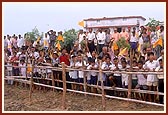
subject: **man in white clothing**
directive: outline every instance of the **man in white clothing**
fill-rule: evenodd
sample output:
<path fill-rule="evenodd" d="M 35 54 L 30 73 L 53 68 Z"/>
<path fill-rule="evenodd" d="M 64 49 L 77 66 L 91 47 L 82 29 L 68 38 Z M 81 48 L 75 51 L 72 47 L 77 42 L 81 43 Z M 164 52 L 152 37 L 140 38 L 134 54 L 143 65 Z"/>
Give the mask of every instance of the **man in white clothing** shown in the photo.
<path fill-rule="evenodd" d="M 145 69 L 149 71 L 155 71 L 155 70 L 159 65 L 159 63 L 155 60 L 154 59 L 154 54 L 155 53 L 151 52 L 147 55 L 149 56 L 149 60 L 145 63 L 144 68 Z M 152 90 L 152 86 L 153 86 L 153 90 L 156 91 L 157 89 L 158 83 L 158 79 L 156 75 L 154 74 L 148 74 L 147 77 L 147 85 L 150 91 Z M 151 101 L 151 95 L 149 95 L 149 101 Z M 154 95 L 154 97 L 154 102 L 156 99 Z"/>
<path fill-rule="evenodd" d="M 24 40 L 23 37 L 20 36 L 22 35 L 19 35 L 17 41 L 17 45 L 20 49 L 24 44 Z"/>
<path fill-rule="evenodd" d="M 81 69 L 86 67 L 86 63 L 87 62 L 83 61 L 82 55 L 78 55 L 76 64 L 75 65 L 75 69 Z M 84 82 L 83 78 L 84 80 L 84 72 L 80 70 L 79 72 L 78 70 L 78 77 L 79 83 L 83 83 Z M 80 86 L 80 91 L 84 90 L 83 89 L 83 87 L 81 84 Z"/>
<path fill-rule="evenodd" d="M 91 27 L 89 30 L 89 34 L 88 32 L 86 39 L 87 37 L 88 47 L 91 54 L 94 50 L 95 52 L 95 47 L 94 43 L 95 35 L 92 31 Z"/>
<path fill-rule="evenodd" d="M 84 36 L 86 36 L 83 31 L 84 30 L 80 30 L 78 36 L 79 49 L 80 51 L 81 49 L 81 45 L 84 39 Z"/>
<path fill-rule="evenodd" d="M 105 43 L 105 41 L 106 37 L 105 32 L 102 31 L 102 29 L 100 29 L 98 35 L 97 33 L 98 46 L 98 53 L 102 52 L 102 49 Z"/>

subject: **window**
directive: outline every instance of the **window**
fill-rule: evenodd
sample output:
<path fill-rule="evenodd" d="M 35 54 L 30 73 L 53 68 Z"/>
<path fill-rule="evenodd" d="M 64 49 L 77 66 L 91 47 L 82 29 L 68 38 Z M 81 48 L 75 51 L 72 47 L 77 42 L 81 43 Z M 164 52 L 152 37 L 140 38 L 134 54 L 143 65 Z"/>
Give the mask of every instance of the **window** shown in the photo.
<path fill-rule="evenodd" d="M 100 20 L 97 20 L 97 23 L 100 23 Z"/>
<path fill-rule="evenodd" d="M 127 21 L 127 18 L 123 18 L 123 21 Z"/>

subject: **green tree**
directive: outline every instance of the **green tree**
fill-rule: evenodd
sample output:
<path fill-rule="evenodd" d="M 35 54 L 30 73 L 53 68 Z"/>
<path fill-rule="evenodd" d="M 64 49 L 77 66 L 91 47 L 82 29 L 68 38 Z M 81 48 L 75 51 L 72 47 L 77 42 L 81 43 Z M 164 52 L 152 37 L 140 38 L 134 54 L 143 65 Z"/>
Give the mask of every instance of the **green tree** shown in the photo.
<path fill-rule="evenodd" d="M 33 28 L 31 32 L 27 32 L 26 35 L 26 40 L 29 41 L 36 41 L 38 37 L 42 37 L 43 35 L 44 34 L 40 33 L 38 29 L 37 28 L 36 26 L 35 28 Z"/>
<path fill-rule="evenodd" d="M 156 20 L 153 18 L 149 18 L 149 22 L 144 26 L 147 26 L 153 29 L 157 29 L 155 28 L 160 25 L 160 21 Z"/>
<path fill-rule="evenodd" d="M 62 48 L 66 48 L 68 51 L 71 50 L 75 41 L 76 39 L 77 41 L 77 33 L 79 32 L 74 29 L 69 29 L 71 30 L 66 30 L 63 34 L 64 42 L 62 42 L 60 43 Z"/>

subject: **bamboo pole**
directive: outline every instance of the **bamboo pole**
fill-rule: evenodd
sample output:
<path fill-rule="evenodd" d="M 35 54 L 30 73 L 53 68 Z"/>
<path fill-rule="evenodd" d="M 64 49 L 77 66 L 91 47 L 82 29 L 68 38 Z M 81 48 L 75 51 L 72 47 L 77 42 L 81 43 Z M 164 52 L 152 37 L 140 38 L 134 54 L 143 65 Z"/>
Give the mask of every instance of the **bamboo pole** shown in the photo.
<path fill-rule="evenodd" d="M 63 86 L 63 90 L 62 103 L 62 108 L 64 111 L 66 107 L 65 107 L 66 93 L 67 88 L 66 87 L 66 77 L 65 64 L 66 63 L 62 62 L 62 72 Z"/>
<path fill-rule="evenodd" d="M 33 58 L 32 65 L 32 74 L 30 80 L 30 88 L 29 97 L 29 101 L 31 101 L 32 94 L 33 88 L 33 79 L 34 67 L 34 60 Z"/>
<path fill-rule="evenodd" d="M 28 60 L 28 55 L 26 51 L 26 81 L 27 79 L 27 72 Z"/>
<path fill-rule="evenodd" d="M 52 80 L 52 86 L 55 86 L 55 82 L 53 72 L 53 70 L 51 74 Z M 54 92 L 54 87 L 53 90 Z"/>
<path fill-rule="evenodd" d="M 128 95 L 127 95 L 129 99 L 131 98 L 131 94 L 132 84 L 132 74 L 129 74 L 128 79 Z M 132 62 L 133 58 L 132 49 L 130 51 L 130 71 L 132 71 Z"/>
<path fill-rule="evenodd" d="M 103 76 L 101 67 L 102 63 L 102 61 L 100 59 L 99 66 L 99 71 L 101 82 L 102 96 L 102 105 L 104 111 L 105 109 L 105 94 L 103 80 Z"/>
<path fill-rule="evenodd" d="M 83 74 L 84 84 L 83 88 L 84 86 L 84 91 L 85 93 L 87 88 L 86 83 L 86 75 L 85 77 L 86 73 L 85 75 L 86 72 L 84 72 L 85 66 L 84 68 L 85 64 L 84 66 L 84 60 L 82 56 L 82 68 Z M 86 94 L 84 94 L 85 96 L 86 98 Z"/>

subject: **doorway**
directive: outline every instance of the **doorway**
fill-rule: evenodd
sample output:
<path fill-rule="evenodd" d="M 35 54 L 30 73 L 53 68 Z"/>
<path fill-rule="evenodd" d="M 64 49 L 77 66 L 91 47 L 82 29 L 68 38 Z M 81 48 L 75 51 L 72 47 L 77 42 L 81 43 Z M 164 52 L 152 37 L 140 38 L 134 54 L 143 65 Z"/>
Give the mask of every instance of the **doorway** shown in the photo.
<path fill-rule="evenodd" d="M 123 28 L 119 27 L 117 28 L 117 32 L 119 32 L 120 33 L 122 29 Z"/>

